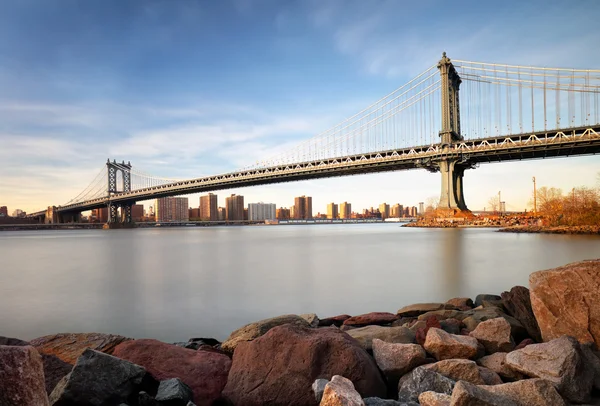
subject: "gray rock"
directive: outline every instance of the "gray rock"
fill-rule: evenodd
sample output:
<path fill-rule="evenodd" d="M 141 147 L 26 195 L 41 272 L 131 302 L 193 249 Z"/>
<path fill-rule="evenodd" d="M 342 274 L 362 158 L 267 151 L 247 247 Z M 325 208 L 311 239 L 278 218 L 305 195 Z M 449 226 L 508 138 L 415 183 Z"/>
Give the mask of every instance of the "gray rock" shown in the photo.
<path fill-rule="evenodd" d="M 174 406 L 185 406 L 189 401 L 193 400 L 193 393 L 190 387 L 177 378 L 173 378 L 161 381 L 159 385 L 155 399 L 160 402 L 170 402 L 167 404 Z"/>
<path fill-rule="evenodd" d="M 323 395 L 324 390 L 326 385 L 329 381 L 326 379 L 316 379 L 312 385 L 312 389 L 315 395 L 315 400 L 316 398 L 317 403 L 320 403 Z"/>
<path fill-rule="evenodd" d="M 388 399 L 383 399 L 375 397 L 371 397 L 367 398 L 364 398 L 363 401 L 365 404 L 365 406 L 419 406 L 419 404 L 414 402 L 404 402 Z"/>
<path fill-rule="evenodd" d="M 451 398 L 451 406 L 520 406 L 519 404 L 508 398 L 488 391 L 482 388 L 464 381 L 459 381 L 454 388 Z"/>
<path fill-rule="evenodd" d="M 196 406 L 193 402 L 189 401 L 186 406 Z"/>
<path fill-rule="evenodd" d="M 400 401 L 408 402 L 409 401 L 418 402 L 418 398 L 421 393 L 429 391 L 433 391 L 439 393 L 451 394 L 456 382 L 438 373 L 423 367 L 417 367 L 410 373 L 401 378 L 398 385 L 398 395 Z"/>
<path fill-rule="evenodd" d="M 307 322 L 311 327 L 315 328 L 319 326 L 320 320 L 316 314 L 314 313 L 310 313 L 308 314 L 304 314 L 298 315 L 302 318 L 307 321 Z"/>
<path fill-rule="evenodd" d="M 127 401 L 129 397 L 138 393 L 143 389 L 144 380 L 149 378 L 144 368 L 138 365 L 98 351 L 86 349 L 78 359 L 72 371 L 59 382 L 50 396 L 50 403 L 62 406 L 80 405 L 103 406 L 107 404 L 116 404 Z"/>
<path fill-rule="evenodd" d="M 152 396 L 146 392 L 145 391 L 141 391 L 138 396 L 138 401 L 137 405 L 140 406 L 160 406 L 159 402 Z"/>
<path fill-rule="evenodd" d="M 475 308 L 476 307 L 483 305 L 483 300 L 490 302 L 496 301 L 500 301 L 502 300 L 501 296 L 490 294 L 479 294 L 478 296 L 477 294 L 474 304 Z"/>
<path fill-rule="evenodd" d="M 573 337 L 563 336 L 545 343 L 530 345 L 522 349 L 508 353 L 505 359 L 505 365 L 527 376 L 545 379 L 555 384 L 560 394 L 566 399 L 576 403 L 584 403 L 589 401 L 594 381 L 594 371 L 591 365 L 585 361 L 579 344 Z"/>
<path fill-rule="evenodd" d="M 508 314 L 518 320 L 524 327 L 527 331 L 528 335 L 537 342 L 542 341 L 540 329 L 532 309 L 529 289 L 522 286 L 515 286 L 508 292 L 503 292 L 501 295 L 503 304 Z"/>

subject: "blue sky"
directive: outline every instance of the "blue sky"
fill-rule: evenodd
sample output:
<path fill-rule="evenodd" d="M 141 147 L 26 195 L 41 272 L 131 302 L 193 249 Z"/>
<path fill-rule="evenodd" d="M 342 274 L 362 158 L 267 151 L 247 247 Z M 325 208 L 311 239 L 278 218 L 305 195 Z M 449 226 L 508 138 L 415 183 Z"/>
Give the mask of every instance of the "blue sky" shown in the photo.
<path fill-rule="evenodd" d="M 192 178 L 235 170 L 269 156 L 274 149 L 310 138 L 387 94 L 437 62 L 444 50 L 450 58 L 525 65 L 600 69 L 598 56 L 600 3 L 596 1 L 542 1 L 518 2 L 308 0 L 304 1 L 248 0 L 193 1 L 173 0 L 0 0 L 0 158 L 5 166 L 0 182 L 0 204 L 33 212 L 51 204 L 63 204 L 87 186 L 107 159 L 129 160 L 136 168 L 165 178 Z M 387 202 L 413 205 L 439 195 L 439 175 L 420 170 L 283 184 L 219 192 L 221 205 L 229 193 L 244 194 L 247 202 L 263 201 L 289 207 L 296 195 L 312 195 L 314 212 L 325 211 L 327 202 L 351 202 L 355 210 Z M 531 176 L 536 176 L 539 184 L 567 189 L 580 185 L 594 186 L 600 166 L 600 156 L 485 165 L 465 174 L 466 202 L 474 210 L 483 208 L 500 189 L 509 209 L 525 209 L 531 193 Z M 197 195 L 191 195 L 190 205 L 198 206 Z"/>

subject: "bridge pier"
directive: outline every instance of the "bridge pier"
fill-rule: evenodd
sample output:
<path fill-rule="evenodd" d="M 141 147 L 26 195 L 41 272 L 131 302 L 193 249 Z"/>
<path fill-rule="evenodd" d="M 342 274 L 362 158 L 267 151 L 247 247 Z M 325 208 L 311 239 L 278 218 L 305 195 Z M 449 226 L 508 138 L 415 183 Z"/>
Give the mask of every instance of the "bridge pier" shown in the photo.
<path fill-rule="evenodd" d="M 468 209 L 464 199 L 463 184 L 464 170 L 468 169 L 457 160 L 443 160 L 439 162 L 439 168 L 441 175 L 441 192 L 439 206 L 440 209 L 449 209 L 467 211 Z"/>

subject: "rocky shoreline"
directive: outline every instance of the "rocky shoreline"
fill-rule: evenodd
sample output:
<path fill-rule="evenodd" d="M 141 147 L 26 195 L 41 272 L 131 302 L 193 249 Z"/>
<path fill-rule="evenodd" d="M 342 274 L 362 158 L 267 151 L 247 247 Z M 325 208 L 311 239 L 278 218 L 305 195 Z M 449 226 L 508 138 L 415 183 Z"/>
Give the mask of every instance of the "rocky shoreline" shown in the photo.
<path fill-rule="evenodd" d="M 482 294 L 474 298 L 453 298 L 444 303 L 421 303 L 403 307 L 395 313 L 377 312 L 353 316 L 342 315 L 320 319 L 314 314 L 281 316 L 248 324 L 235 331 L 222 343 L 210 338 L 194 338 L 182 343 L 166 343 L 150 339 L 132 339 L 116 335 L 95 333 L 59 334 L 41 337 L 28 342 L 0 336 L 0 406 L 40 406 L 101 405 L 130 406 L 253 405 L 392 406 L 422 405 L 431 406 L 508 405 L 535 406 L 585 404 L 600 405 L 600 259 L 575 263 L 530 274 L 529 288 L 517 286 L 499 295 Z"/>
<path fill-rule="evenodd" d="M 516 226 L 501 228 L 498 232 L 527 233 L 535 233 L 558 234 L 592 235 L 600 235 L 600 225 L 595 226 L 559 226 L 555 227 L 543 226 Z"/>

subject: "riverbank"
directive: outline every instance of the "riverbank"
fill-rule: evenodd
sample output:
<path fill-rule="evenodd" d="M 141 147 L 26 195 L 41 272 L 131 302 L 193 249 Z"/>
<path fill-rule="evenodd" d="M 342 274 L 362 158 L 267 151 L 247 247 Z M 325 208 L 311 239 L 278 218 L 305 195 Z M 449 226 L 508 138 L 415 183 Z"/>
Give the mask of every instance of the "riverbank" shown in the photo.
<path fill-rule="evenodd" d="M 595 226 L 559 226 L 555 227 L 545 226 L 513 226 L 499 229 L 498 232 L 525 233 L 536 233 L 557 234 L 590 235 L 600 235 L 600 225 Z"/>
<path fill-rule="evenodd" d="M 58 334 L 36 338 L 30 342 L 0 337 L 0 398 L 3 406 L 22 405 L 121 404 L 131 405 L 324 405 L 454 405 L 477 404 L 528 405 L 564 405 L 572 403 L 588 403 L 600 400 L 600 358 L 597 351 L 600 343 L 600 259 L 575 263 L 530 275 L 529 288 L 517 286 L 499 295 L 481 294 L 474 298 L 453 298 L 444 303 L 419 303 L 403 307 L 394 313 L 376 312 L 352 316 L 342 315 L 321 319 L 314 314 L 280 316 L 251 323 L 236 330 L 223 342 L 207 338 L 193 338 L 185 342 L 171 344 L 149 339 L 133 339 L 116 335 L 92 333 Z"/>

